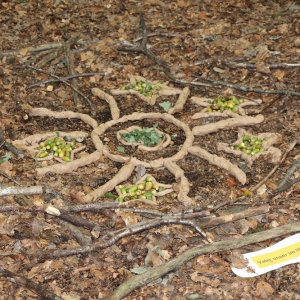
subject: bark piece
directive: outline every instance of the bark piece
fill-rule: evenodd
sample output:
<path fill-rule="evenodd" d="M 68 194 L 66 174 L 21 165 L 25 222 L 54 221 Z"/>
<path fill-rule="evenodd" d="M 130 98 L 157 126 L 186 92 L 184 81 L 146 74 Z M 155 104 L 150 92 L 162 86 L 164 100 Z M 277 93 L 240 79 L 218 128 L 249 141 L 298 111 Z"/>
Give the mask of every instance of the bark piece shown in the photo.
<path fill-rule="evenodd" d="M 191 154 L 196 155 L 202 158 L 207 160 L 208 162 L 226 170 L 231 174 L 238 180 L 243 184 L 247 183 L 246 182 L 246 175 L 243 171 L 226 159 L 222 157 L 220 157 L 214 154 L 211 154 L 205 150 L 200 148 L 200 147 L 193 146 L 188 148 L 188 150 Z"/>
<path fill-rule="evenodd" d="M 230 129 L 235 127 L 253 125 L 261 123 L 264 119 L 263 115 L 258 115 L 254 117 L 248 116 L 242 116 L 234 118 L 219 121 L 215 123 L 212 123 L 200 126 L 195 126 L 192 130 L 193 134 L 196 135 L 205 135 L 209 133 L 216 132 L 222 129 Z"/>
<path fill-rule="evenodd" d="M 89 125 L 93 128 L 96 128 L 98 125 L 97 121 L 88 115 L 74 112 L 70 111 L 56 112 L 54 112 L 46 108 L 33 108 L 29 110 L 29 115 L 32 116 L 42 116 L 58 118 L 68 118 L 66 119 L 78 118 L 80 119 Z"/>
<path fill-rule="evenodd" d="M 109 105 L 111 111 L 112 119 L 115 120 L 119 118 L 120 116 L 120 111 L 116 102 L 114 98 L 110 95 L 106 93 L 98 88 L 92 88 L 92 93 L 97 96 L 101 99 L 105 100 Z"/>
<path fill-rule="evenodd" d="M 174 114 L 174 113 L 182 111 L 183 108 L 186 102 L 189 95 L 190 95 L 190 91 L 188 87 L 185 87 L 182 91 L 177 101 L 174 106 L 175 107 L 170 108 L 168 112 L 170 114 Z"/>
<path fill-rule="evenodd" d="M 195 200 L 187 196 L 189 192 L 190 186 L 190 185 L 187 179 L 184 174 L 184 172 L 177 164 L 173 162 L 169 159 L 165 159 L 164 162 L 164 166 L 175 176 L 176 180 L 180 180 L 179 187 L 178 200 L 185 203 L 190 205 L 195 203 Z"/>

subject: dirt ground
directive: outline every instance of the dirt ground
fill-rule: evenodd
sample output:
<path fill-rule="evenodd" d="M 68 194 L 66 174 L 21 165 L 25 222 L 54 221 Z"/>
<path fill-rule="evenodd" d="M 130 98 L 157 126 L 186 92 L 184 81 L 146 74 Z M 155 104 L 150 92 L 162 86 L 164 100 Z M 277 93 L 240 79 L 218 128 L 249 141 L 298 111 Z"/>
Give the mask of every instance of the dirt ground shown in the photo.
<path fill-rule="evenodd" d="M 1 48 L 0 57 L 0 127 L 5 139 L 0 142 L 0 189 L 1 195 L 0 238 L 0 299 L 164 299 L 300 299 L 299 285 L 300 277 L 299 265 L 295 263 L 255 277 L 243 278 L 236 276 L 231 269 L 235 255 L 263 249 L 289 236 L 285 234 L 241 247 L 196 256 L 155 280 L 142 282 L 121 296 L 113 294 L 121 284 L 145 271 L 154 270 L 196 246 L 236 239 L 299 221 L 299 166 L 300 62 L 300 6 L 298 1 L 269 0 L 223 1 L 208 0 L 196 1 L 189 0 L 61 1 L 2 0 L 0 4 Z M 181 91 L 187 86 L 190 91 L 184 105 L 171 115 L 192 132 L 192 147 L 221 158 L 246 176 L 245 183 L 225 167 L 188 151 L 185 145 L 188 135 L 178 124 L 159 118 L 150 117 L 118 123 L 117 119 L 137 113 L 168 113 L 160 104 L 167 103 L 175 109 L 180 94 L 158 95 L 155 104 L 151 105 L 134 94 L 112 95 L 119 111 L 114 124 L 111 108 L 106 100 L 95 95 L 91 90 L 97 88 L 108 94 L 129 84 L 130 76 L 142 76 L 148 81 L 168 82 L 168 86 Z M 7 145 L 37 133 L 86 131 L 87 137 L 79 142 L 87 148 L 75 154 L 75 159 L 84 161 L 92 152 L 99 157 L 63 174 L 51 171 L 41 175 L 39 171 L 58 163 L 54 160 L 41 161 L 25 149 L 25 157 L 15 155 Z M 172 184 L 172 192 L 156 198 L 157 204 L 134 201 L 129 208 L 88 206 L 94 204 L 118 202 L 103 195 L 89 198 L 92 192 L 111 182 L 129 186 L 147 172 L 161 184 Z M 281 154 L 276 160 L 271 154 L 261 155 L 250 164 L 241 157 L 218 149 L 218 143 L 235 144 L 241 127 L 254 136 L 264 133 L 278 133 L 278 140 L 271 146 Z M 237 125 L 213 130 L 218 122 L 234 118 L 213 115 L 197 118 L 191 118 L 205 109 L 197 100 L 205 101 L 230 94 L 250 101 L 254 105 L 245 106 L 245 115 L 237 114 L 241 121 Z M 172 136 L 170 146 L 153 151 L 145 151 L 133 146 L 125 146 L 115 137 L 118 131 L 134 125 L 149 129 L 157 124 L 159 130 Z M 74 91 L 62 81 L 55 81 L 51 73 L 61 78 L 68 76 L 70 63 L 65 58 L 65 49 L 39 68 L 40 61 L 78 33 L 79 37 L 71 46 L 75 74 L 95 73 L 77 78 L 78 89 L 86 98 L 80 97 L 81 105 L 74 105 Z M 265 207 L 266 212 L 204 227 L 204 223 L 216 217 L 230 215 Z M 142 226 L 143 222 L 159 219 L 176 213 L 179 220 L 130 232 L 121 236 L 128 226 Z M 2 193 L 7 186 L 24 187 L 44 187 L 43 193 L 27 194 Z M 171 171 L 164 163 L 150 168 L 150 163 L 185 152 L 183 156 L 173 162 L 177 171 Z M 89 116 L 95 121 L 96 127 L 78 117 L 56 117 L 55 113 L 70 111 Z M 197 215 L 192 226 L 182 222 L 184 214 L 192 212 L 207 212 L 206 218 Z M 111 124 L 99 137 L 103 145 L 96 145 L 91 133 L 100 129 L 101 124 Z M 48 108 L 55 116 L 32 114 L 35 108 Z M 67 212 L 60 216 L 45 210 L 50 204 Z M 130 170 L 135 158 L 146 164 L 146 171 L 140 165 Z M 251 125 L 245 117 L 256 119 L 260 114 L 263 120 Z M 150 57 L 149 53 L 166 62 L 167 67 Z M 196 127 L 208 129 L 208 133 L 196 134 Z M 121 51 L 120 47 L 130 48 L 130 43 L 139 49 Z M 142 22 L 143 17 L 148 31 L 147 41 Z M 113 155 L 132 159 L 112 160 Z M 270 177 L 266 177 L 276 165 L 276 170 Z M 92 249 L 99 242 L 106 246 Z M 87 251 L 79 252 L 79 247 L 86 247 Z M 111 188 L 110 193 L 117 196 L 116 190 Z M 198 226 L 205 232 L 201 236 Z M 284 189 L 278 189 L 283 181 Z"/>

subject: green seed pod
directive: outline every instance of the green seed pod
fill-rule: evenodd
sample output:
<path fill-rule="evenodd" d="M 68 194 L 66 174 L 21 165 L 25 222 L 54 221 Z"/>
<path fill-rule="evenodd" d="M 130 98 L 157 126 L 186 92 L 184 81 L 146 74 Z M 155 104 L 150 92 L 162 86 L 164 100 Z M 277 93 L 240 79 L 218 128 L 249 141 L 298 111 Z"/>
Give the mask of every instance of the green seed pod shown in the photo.
<path fill-rule="evenodd" d="M 264 152 L 266 150 L 263 148 L 258 149 L 261 151 L 259 152 Z"/>
<path fill-rule="evenodd" d="M 134 191 L 135 193 L 138 189 L 138 186 L 137 185 L 133 185 L 129 188 L 129 192 Z"/>
<path fill-rule="evenodd" d="M 127 87 L 123 86 L 122 85 L 121 90 L 125 90 L 126 88 Z"/>
<path fill-rule="evenodd" d="M 250 141 L 250 139 L 249 135 L 244 135 L 243 138 L 243 142 L 248 141 Z"/>
<path fill-rule="evenodd" d="M 121 194 L 126 194 L 127 193 L 125 188 L 123 186 L 121 189 L 120 187 Z"/>
<path fill-rule="evenodd" d="M 158 190 L 159 187 L 157 183 L 153 183 L 153 184 L 152 188 L 156 190 Z"/>
<path fill-rule="evenodd" d="M 144 194 L 140 195 L 139 194 L 138 199 L 146 199 L 146 195 Z"/>
<path fill-rule="evenodd" d="M 118 203 L 119 202 L 124 202 L 124 197 L 120 196 L 117 198 Z"/>
<path fill-rule="evenodd" d="M 144 190 L 145 188 L 145 183 L 141 182 L 143 183 L 138 184 L 138 189 L 140 190 Z"/>
<path fill-rule="evenodd" d="M 66 151 L 64 150 L 63 150 L 59 152 L 59 157 L 61 157 L 61 158 L 65 156 Z"/>
<path fill-rule="evenodd" d="M 130 191 L 129 193 L 131 197 L 134 196 L 136 196 L 136 192 L 134 191 Z"/>
<path fill-rule="evenodd" d="M 137 190 L 136 193 L 137 196 L 141 195 L 143 192 L 141 190 Z"/>
<path fill-rule="evenodd" d="M 154 179 L 150 176 L 147 176 L 146 178 L 146 182 L 150 182 Z"/>
<path fill-rule="evenodd" d="M 39 145 L 40 147 L 44 147 L 45 146 L 45 142 L 40 142 Z"/>
<path fill-rule="evenodd" d="M 43 158 L 47 156 L 48 154 L 48 152 L 46 151 L 42 153 L 38 156 L 41 158 Z"/>
<path fill-rule="evenodd" d="M 152 201 L 153 199 L 152 200 L 152 195 L 148 195 L 150 196 L 146 196 L 146 199 Z"/>
<path fill-rule="evenodd" d="M 209 107 L 208 109 L 207 107 L 207 112 L 212 112 L 213 111 L 211 107 Z"/>
<path fill-rule="evenodd" d="M 151 189 L 150 191 L 152 195 L 156 194 L 157 193 L 156 189 Z"/>
<path fill-rule="evenodd" d="M 246 150 L 246 154 L 251 155 L 252 151 L 253 150 Z"/>
<path fill-rule="evenodd" d="M 145 186 L 145 190 L 147 191 L 152 189 L 153 183 L 151 182 L 147 182 Z"/>
<path fill-rule="evenodd" d="M 66 162 L 70 162 L 71 161 L 70 157 L 66 156 L 65 156 L 61 159 Z"/>
<path fill-rule="evenodd" d="M 160 185 L 158 191 L 160 192 L 165 190 L 165 187 L 161 186 Z"/>
<path fill-rule="evenodd" d="M 139 197 L 135 194 L 133 195 L 131 195 L 130 198 L 132 200 L 137 199 Z"/>
<path fill-rule="evenodd" d="M 56 151 L 55 153 L 54 151 L 54 156 L 57 157 L 58 157 L 59 153 Z"/>
<path fill-rule="evenodd" d="M 242 143 L 239 143 L 237 146 L 237 147 L 242 149 L 243 147 L 244 149 L 245 145 L 242 141 Z"/>
<path fill-rule="evenodd" d="M 56 146 L 52 146 L 52 150 L 55 151 L 59 150 L 57 149 L 59 148 L 55 145 Z"/>

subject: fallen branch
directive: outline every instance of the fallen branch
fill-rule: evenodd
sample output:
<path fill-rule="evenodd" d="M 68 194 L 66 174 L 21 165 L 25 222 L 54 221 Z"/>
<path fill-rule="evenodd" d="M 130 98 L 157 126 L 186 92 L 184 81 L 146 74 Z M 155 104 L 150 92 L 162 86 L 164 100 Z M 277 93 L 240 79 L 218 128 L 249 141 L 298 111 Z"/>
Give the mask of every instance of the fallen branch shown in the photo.
<path fill-rule="evenodd" d="M 249 235 L 236 239 L 232 239 L 205 245 L 200 245 L 192 248 L 179 255 L 175 258 L 161 265 L 152 268 L 143 274 L 131 276 L 128 280 L 124 282 L 113 292 L 108 296 L 103 299 L 106 300 L 121 300 L 132 291 L 153 281 L 177 269 L 190 260 L 196 257 L 204 254 L 208 254 L 235 249 L 251 244 L 282 236 L 290 233 L 294 233 L 300 231 L 300 222 L 293 223 L 261 232 Z"/>
<path fill-rule="evenodd" d="M 14 273 L 8 270 L 1 268 L 0 269 L 0 276 L 4 277 L 5 278 L 9 281 L 18 285 L 26 289 L 28 289 L 45 300 L 64 300 L 55 294 L 46 289 L 45 286 L 40 285 L 42 284 L 37 284 L 25 277 L 19 274 Z"/>
<path fill-rule="evenodd" d="M 61 80 L 62 80 L 66 81 L 74 78 L 83 77 L 88 77 L 97 75 L 101 75 L 103 76 L 106 74 L 102 72 L 95 72 L 93 73 L 85 73 L 75 74 L 64 77 L 56 78 L 52 78 L 32 84 L 26 87 L 26 90 L 36 87 L 40 87 L 42 85 L 51 83 L 56 82 L 61 82 Z"/>

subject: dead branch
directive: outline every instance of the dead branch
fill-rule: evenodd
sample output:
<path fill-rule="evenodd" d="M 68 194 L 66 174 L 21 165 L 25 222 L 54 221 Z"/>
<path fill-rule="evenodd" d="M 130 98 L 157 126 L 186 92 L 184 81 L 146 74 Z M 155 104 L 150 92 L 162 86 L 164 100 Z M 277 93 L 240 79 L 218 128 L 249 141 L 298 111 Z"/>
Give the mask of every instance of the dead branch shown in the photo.
<path fill-rule="evenodd" d="M 193 77 L 208 81 L 209 82 L 214 86 L 218 86 L 219 85 L 224 86 L 235 89 L 236 90 L 240 90 L 246 92 L 266 93 L 269 94 L 276 94 L 291 95 L 295 96 L 300 97 L 300 93 L 286 90 L 273 90 L 261 89 L 253 88 L 245 86 L 241 86 L 233 84 L 220 81 L 217 81 L 206 78 L 193 74 L 192 75 Z"/>
<path fill-rule="evenodd" d="M 0 196 L 13 195 L 23 194 L 23 195 L 42 194 L 43 192 L 43 187 L 41 186 L 21 187 L 23 186 L 15 187 L 17 186 L 1 186 L 0 189 Z"/>
<path fill-rule="evenodd" d="M 107 73 L 101 72 L 94 72 L 92 73 L 83 73 L 70 75 L 65 77 L 57 78 L 53 78 L 42 81 L 40 81 L 36 83 L 30 85 L 26 87 L 26 90 L 36 87 L 40 87 L 41 85 L 48 84 L 54 82 L 58 82 L 62 81 L 60 79 L 67 81 L 68 80 L 75 78 L 82 77 L 86 77 L 98 75 L 104 76 Z"/>
<path fill-rule="evenodd" d="M 1 145 L 4 145 L 8 151 L 10 151 L 17 156 L 21 158 L 23 158 L 25 157 L 25 153 L 22 151 L 18 149 L 6 141 L 2 130 L 0 127 L 0 141 Z"/>
<path fill-rule="evenodd" d="M 60 47 L 63 46 L 63 42 L 60 42 L 56 43 L 52 43 L 35 46 L 28 47 L 27 49 L 29 54 L 36 54 L 41 52 L 55 49 Z M 19 49 L 17 50 L 5 50 L 0 52 L 0 58 L 2 58 L 6 56 L 8 57 L 10 56 L 14 56 L 21 55 L 24 49 Z M 98 40 L 90 40 L 78 39 L 74 44 L 80 45 L 84 45 L 89 44 L 98 43 Z"/>
<path fill-rule="evenodd" d="M 203 65 L 205 64 L 210 65 L 214 63 L 221 64 L 219 63 L 224 64 L 233 69 L 238 68 L 253 69 L 257 69 L 257 65 L 255 64 L 246 63 L 242 62 L 236 62 L 232 61 L 227 58 L 220 57 L 218 58 L 212 58 L 206 59 L 202 61 L 199 61 L 194 64 L 195 66 L 199 65 Z M 295 68 L 300 67 L 300 64 L 294 63 L 279 63 L 277 64 L 271 64 L 266 66 L 270 69 L 282 69 Z"/>
<path fill-rule="evenodd" d="M 66 45 L 70 45 L 67 47 L 70 47 L 75 43 L 81 38 L 81 35 L 79 34 L 70 38 L 68 41 L 64 43 L 56 49 L 51 52 L 47 55 L 39 62 L 36 64 L 35 68 L 40 69 L 46 64 L 54 59 L 58 57 L 63 53 L 65 49 L 64 49 Z"/>
<path fill-rule="evenodd" d="M 23 287 L 23 288 L 28 289 L 43 299 L 48 300 L 64 300 L 55 294 L 46 289 L 45 287 L 40 284 L 37 284 L 25 277 L 19 274 L 14 273 L 8 270 L 1 268 L 0 269 L 0 276 L 5 278 L 9 281 Z"/>
<path fill-rule="evenodd" d="M 242 219 L 252 217 L 250 216 L 255 216 L 264 214 L 270 211 L 270 206 L 268 205 L 263 205 L 265 206 L 261 206 L 248 209 L 238 213 L 211 218 L 204 218 L 199 220 L 200 222 L 200 226 L 201 228 L 205 228 L 215 226 L 232 222 Z"/>
<path fill-rule="evenodd" d="M 64 47 L 66 62 L 68 70 L 70 75 L 74 75 L 75 74 L 74 59 L 74 55 L 72 51 L 71 52 L 71 47 L 70 43 L 64 43 Z M 76 78 L 77 77 L 75 77 L 71 79 L 71 85 L 75 88 L 72 92 L 73 93 L 74 103 L 76 107 L 81 107 L 82 105 L 81 101 L 77 92 L 74 91 L 77 90 L 78 90 L 78 82 Z"/>
<path fill-rule="evenodd" d="M 124 282 L 113 292 L 108 296 L 103 299 L 107 300 L 121 300 L 132 291 L 153 281 L 160 278 L 168 273 L 177 269 L 184 264 L 195 257 L 205 254 L 209 254 L 239 248 L 247 245 L 264 241 L 270 239 L 283 236 L 283 235 L 300 231 L 300 221 L 295 223 L 286 225 L 265 231 L 249 235 L 236 239 L 232 239 L 205 245 L 200 245 L 192 248 L 179 255 L 175 258 L 161 265 L 152 268 L 140 275 L 134 275 Z"/>

